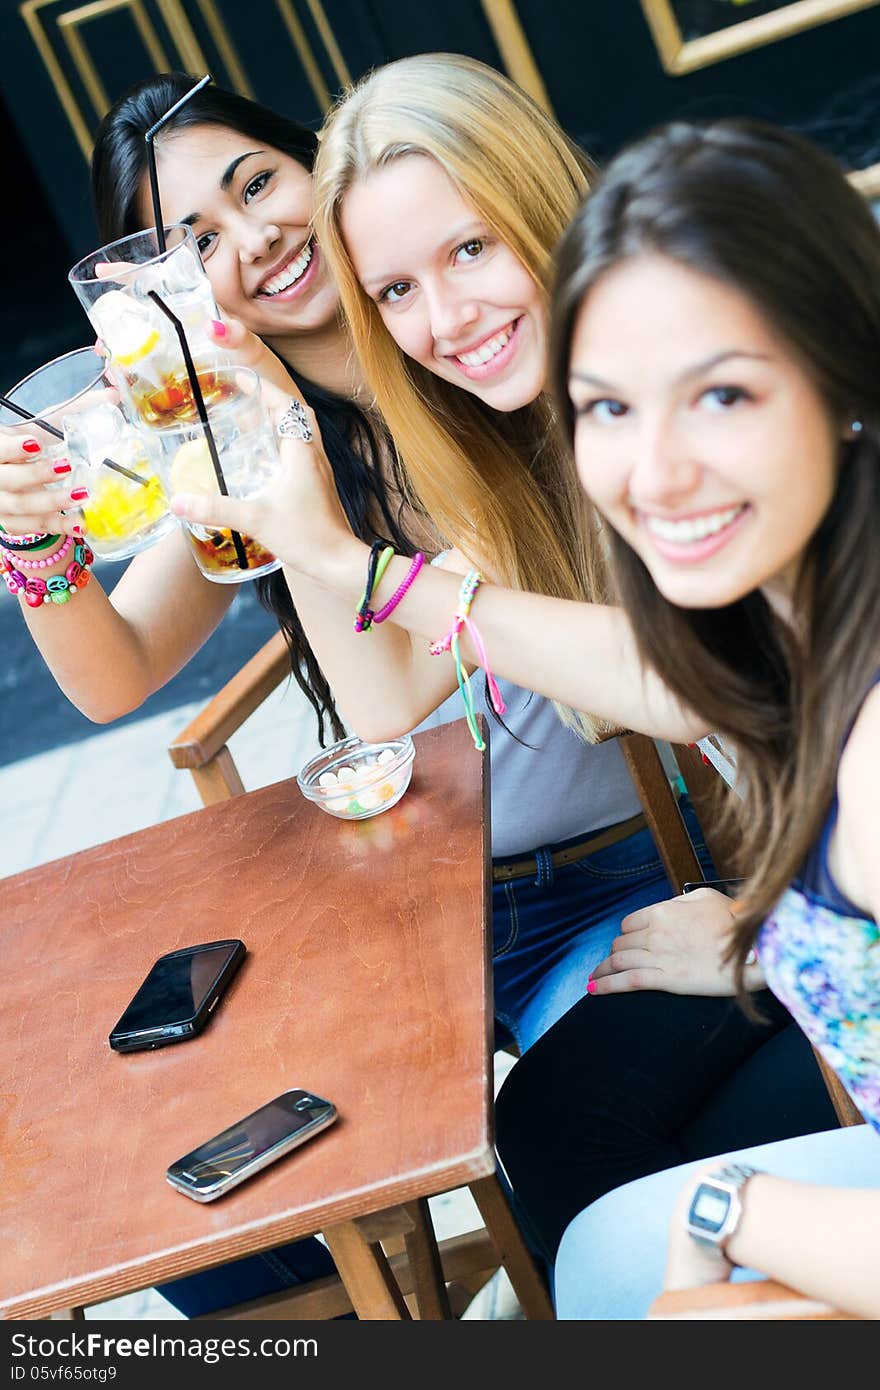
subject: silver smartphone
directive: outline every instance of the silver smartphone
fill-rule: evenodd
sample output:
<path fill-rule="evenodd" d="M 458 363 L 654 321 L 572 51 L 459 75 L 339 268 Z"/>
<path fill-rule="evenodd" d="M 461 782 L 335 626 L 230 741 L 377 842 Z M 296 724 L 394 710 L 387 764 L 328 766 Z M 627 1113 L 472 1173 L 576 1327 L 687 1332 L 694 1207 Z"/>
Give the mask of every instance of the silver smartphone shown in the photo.
<path fill-rule="evenodd" d="M 198 1202 L 208 1202 L 216 1199 L 329 1126 L 337 1117 L 336 1107 L 327 1100 L 301 1089 L 293 1089 L 285 1092 L 172 1163 L 166 1171 L 167 1182 Z"/>

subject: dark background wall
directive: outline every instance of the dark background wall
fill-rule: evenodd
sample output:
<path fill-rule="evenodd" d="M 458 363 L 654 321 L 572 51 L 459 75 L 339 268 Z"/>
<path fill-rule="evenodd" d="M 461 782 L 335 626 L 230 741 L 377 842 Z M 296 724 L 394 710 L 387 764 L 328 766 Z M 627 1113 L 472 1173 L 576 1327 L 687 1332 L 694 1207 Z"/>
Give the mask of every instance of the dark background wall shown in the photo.
<path fill-rule="evenodd" d="M 89 328 L 66 281 L 67 269 L 97 240 L 88 197 L 87 158 L 92 134 L 105 107 L 143 76 L 171 67 L 204 72 L 316 127 L 331 96 L 371 67 L 410 53 L 438 50 L 464 52 L 501 68 L 549 104 L 565 128 L 601 161 L 646 127 L 676 115 L 755 114 L 807 131 L 855 170 L 880 162 L 880 7 L 870 8 L 681 77 L 665 75 L 639 0 L 459 0 L 431 6 L 412 0 L 94 0 L 0 0 L 4 196 L 0 228 L 0 263 L 3 269 L 0 389 L 52 357 L 91 340 Z M 93 727 L 60 696 L 26 635 L 15 603 L 0 603 L 0 693 L 27 692 L 29 720 L 0 722 L 0 763 L 93 733 Z M 193 663 L 132 718 L 210 696 L 274 630 L 247 585 L 229 615 Z M 98 565 L 101 581 L 112 586 L 122 567 Z M 704 0 L 705 13 L 713 14 L 726 0 Z M 745 17 L 749 5 L 730 8 Z"/>
<path fill-rule="evenodd" d="M 7 211 L 0 221 L 5 338 L 0 353 L 0 383 L 8 385 L 52 353 L 83 341 L 86 330 L 64 276 L 69 265 L 96 242 L 85 175 L 91 137 L 105 106 L 148 73 L 167 67 L 212 73 L 218 82 L 241 89 L 317 127 L 326 103 L 351 78 L 394 57 L 431 49 L 465 52 L 504 69 L 527 86 L 541 84 L 559 121 L 601 161 L 646 127 L 674 115 L 757 114 L 810 132 L 853 169 L 880 161 L 880 9 L 876 5 L 684 76 L 665 74 L 639 0 L 462 0 L 431 6 L 406 0 L 100 0 L 87 5 L 69 0 L 0 0 L 0 25 Z M 750 6 L 703 0 L 702 11 L 748 18 Z M 698 0 L 676 0 L 681 12 Z"/>

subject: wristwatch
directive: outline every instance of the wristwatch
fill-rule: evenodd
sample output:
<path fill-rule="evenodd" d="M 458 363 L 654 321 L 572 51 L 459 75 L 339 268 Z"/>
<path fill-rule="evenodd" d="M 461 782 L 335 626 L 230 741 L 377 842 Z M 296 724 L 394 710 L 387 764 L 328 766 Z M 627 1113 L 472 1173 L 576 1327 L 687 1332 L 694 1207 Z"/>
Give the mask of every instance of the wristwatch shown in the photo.
<path fill-rule="evenodd" d="M 741 1192 L 745 1185 L 759 1170 L 743 1164 L 728 1164 L 704 1176 L 693 1193 L 686 1217 L 686 1229 L 693 1238 L 701 1243 L 725 1250 L 726 1244 L 737 1228 L 742 1212 Z"/>

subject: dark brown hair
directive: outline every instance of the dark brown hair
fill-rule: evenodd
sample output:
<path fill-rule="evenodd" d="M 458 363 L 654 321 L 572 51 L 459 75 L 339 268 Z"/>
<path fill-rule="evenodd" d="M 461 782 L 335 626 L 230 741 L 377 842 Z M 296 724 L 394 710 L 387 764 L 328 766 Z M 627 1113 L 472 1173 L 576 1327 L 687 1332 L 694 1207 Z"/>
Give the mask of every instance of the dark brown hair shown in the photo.
<path fill-rule="evenodd" d="M 353 531 L 362 539 L 372 540 L 377 523 L 401 553 L 412 554 L 415 547 L 403 529 L 401 503 L 393 497 L 386 484 L 382 459 L 386 460 L 398 499 L 403 495 L 403 480 L 392 440 L 382 422 L 352 402 L 297 375 L 297 384 L 316 414 L 339 497 Z M 137 201 L 148 170 L 144 134 L 194 85 L 191 75 L 170 72 L 148 77 L 119 99 L 100 122 L 91 162 L 91 182 L 94 211 L 101 239 L 108 242 L 142 229 Z M 206 126 L 224 127 L 279 150 L 311 172 L 318 138 L 309 128 L 245 97 L 212 84 L 198 91 L 165 127 L 165 135 Z M 309 642 L 281 571 L 255 581 L 261 602 L 277 619 L 290 651 L 292 673 L 316 714 L 319 739 L 323 746 L 327 723 L 335 739 L 346 733 L 328 683 Z"/>
<path fill-rule="evenodd" d="M 842 442 L 836 496 L 806 548 L 796 588 L 793 629 L 778 619 L 759 590 L 719 610 L 677 608 L 661 596 L 641 558 L 616 532 L 609 536 L 614 574 L 646 660 L 681 698 L 735 745 L 746 796 L 741 838 L 743 867 L 750 873 L 748 903 L 735 950 L 738 970 L 765 914 L 802 867 L 832 802 L 842 744 L 880 663 L 880 233 L 867 205 L 832 159 L 798 136 L 761 123 L 727 119 L 705 127 L 682 123 L 667 124 L 615 158 L 579 212 L 559 247 L 552 313 L 551 376 L 564 432 L 571 445 L 574 421 L 567 385 L 572 338 L 581 306 L 601 275 L 627 258 L 656 253 L 733 287 L 754 303 L 796 354 L 841 427 L 856 417 L 863 423 L 855 442 Z"/>

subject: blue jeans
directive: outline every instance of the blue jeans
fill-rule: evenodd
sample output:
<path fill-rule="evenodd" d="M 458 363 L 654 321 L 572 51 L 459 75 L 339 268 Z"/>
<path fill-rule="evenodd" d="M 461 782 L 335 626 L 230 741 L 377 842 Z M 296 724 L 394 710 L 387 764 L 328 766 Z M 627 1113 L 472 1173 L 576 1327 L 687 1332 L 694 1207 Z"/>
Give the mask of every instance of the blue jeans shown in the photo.
<path fill-rule="evenodd" d="M 632 1320 L 645 1318 L 650 1304 L 662 1288 L 669 1225 L 677 1198 L 688 1178 L 707 1161 L 699 1161 L 658 1172 L 609 1192 L 590 1205 L 571 1222 L 561 1242 L 555 1270 L 555 1300 L 559 1320 Z M 725 1156 L 745 1161 L 755 1167 L 792 1180 L 846 1188 L 877 1188 L 880 1184 L 880 1137 L 869 1124 L 798 1137 L 742 1150 Z M 762 1277 L 758 1272 L 735 1268 L 734 1282 Z"/>
<path fill-rule="evenodd" d="M 493 886 L 493 967 L 496 1017 L 523 1052 L 585 993 L 589 972 L 607 955 L 623 915 L 669 896 L 669 884 L 649 832 L 645 830 L 555 872 L 548 855 L 568 843 L 545 847 L 536 854 L 542 862 L 542 885 L 528 878 Z M 207 1313 L 335 1272 L 332 1258 L 313 1237 L 161 1286 L 158 1291 L 187 1316 Z M 698 823 L 686 797 L 680 803 L 689 833 L 708 875 L 712 865 L 701 839 Z"/>
<path fill-rule="evenodd" d="M 540 879 L 524 878 L 493 884 L 493 969 L 496 1018 L 515 1040 L 521 1055 L 585 994 L 589 973 L 607 956 L 624 915 L 669 897 L 672 892 L 650 832 L 646 829 L 563 868 L 554 870 L 549 855 L 573 842 L 569 841 L 537 851 Z M 712 877 L 712 866 L 694 813 L 686 797 L 679 805 L 705 875 Z"/>
<path fill-rule="evenodd" d="M 188 1317 L 209 1313 L 240 1303 L 285 1290 L 321 1277 L 335 1274 L 335 1265 L 327 1248 L 315 1238 L 308 1238 L 157 1286 L 159 1292 L 176 1308 Z"/>

